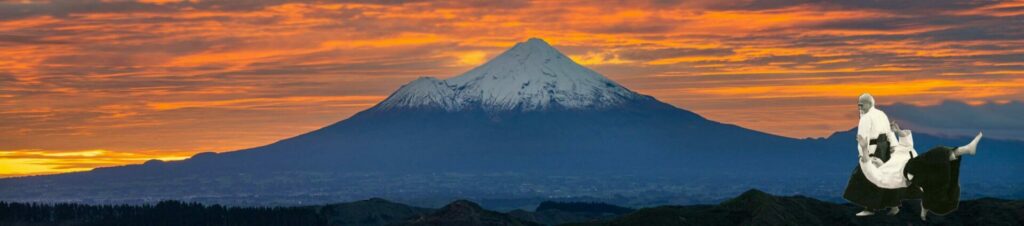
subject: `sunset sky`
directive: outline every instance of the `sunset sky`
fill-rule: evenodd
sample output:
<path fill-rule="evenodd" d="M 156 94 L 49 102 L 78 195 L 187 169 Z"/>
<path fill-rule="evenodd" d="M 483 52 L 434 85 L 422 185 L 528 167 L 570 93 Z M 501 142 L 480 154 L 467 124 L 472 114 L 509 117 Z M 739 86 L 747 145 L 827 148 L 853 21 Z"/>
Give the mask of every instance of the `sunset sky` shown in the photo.
<path fill-rule="evenodd" d="M 374 105 L 401 85 L 420 76 L 453 77 L 530 37 L 542 38 L 572 58 L 631 89 L 715 120 L 790 137 L 821 137 L 852 128 L 857 117 L 856 98 L 862 92 L 873 92 L 881 104 L 937 109 L 962 103 L 980 112 L 1024 110 L 1024 2 L 976 1 L 835 1 L 831 3 L 797 0 L 761 1 L 381 1 L 202 0 L 181 1 L 54 0 L 48 1 L 0 1 L 0 177 L 86 170 L 96 167 L 140 163 L 149 159 L 183 159 L 197 152 L 222 152 L 263 145 L 325 126 Z M 983 122 L 1009 131 L 1024 128 L 1024 115 Z M 945 127 L 921 121 L 920 126 Z"/>

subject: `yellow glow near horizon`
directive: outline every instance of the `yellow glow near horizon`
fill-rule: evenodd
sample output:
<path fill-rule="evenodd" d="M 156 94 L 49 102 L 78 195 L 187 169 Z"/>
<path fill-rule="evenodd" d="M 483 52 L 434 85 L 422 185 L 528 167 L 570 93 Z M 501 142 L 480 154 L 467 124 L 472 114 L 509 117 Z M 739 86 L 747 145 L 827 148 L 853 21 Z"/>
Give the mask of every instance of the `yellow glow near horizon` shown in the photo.
<path fill-rule="evenodd" d="M 8 150 L 0 151 L 0 177 L 8 177 L 60 173 L 65 172 L 84 171 L 103 166 L 135 164 L 154 159 L 167 161 L 187 159 L 190 155 L 178 153 L 168 155 L 155 153 L 151 154 L 143 154 L 127 152 L 115 152 L 101 149 L 74 151 L 56 151 L 31 149 L 29 150 Z"/>
<path fill-rule="evenodd" d="M 1024 101 L 1024 44 L 1019 33 L 1024 9 L 1021 2 L 982 2 L 959 9 L 921 9 L 841 7 L 824 3 L 735 4 L 725 1 L 626 1 L 594 3 L 581 1 L 415 1 L 390 4 L 331 2 L 256 1 L 244 6 L 191 0 L 140 0 L 125 8 L 122 1 L 97 1 L 88 8 L 70 7 L 61 1 L 27 1 L 6 5 L 14 14 L 0 17 L 0 70 L 0 151 L 0 176 L 58 173 L 108 166 L 141 163 L 149 159 L 177 159 L 203 151 L 231 151 L 263 145 L 331 124 L 372 106 L 409 81 L 422 76 L 445 78 L 463 73 L 529 37 L 542 38 L 576 61 L 631 89 L 719 121 L 791 137 L 818 137 L 851 128 L 850 116 L 843 104 L 863 92 L 873 92 L 881 103 L 935 103 L 951 100 L 973 103 Z M 798 114 L 807 118 L 776 116 Z M 68 9 L 56 14 L 48 9 Z"/>

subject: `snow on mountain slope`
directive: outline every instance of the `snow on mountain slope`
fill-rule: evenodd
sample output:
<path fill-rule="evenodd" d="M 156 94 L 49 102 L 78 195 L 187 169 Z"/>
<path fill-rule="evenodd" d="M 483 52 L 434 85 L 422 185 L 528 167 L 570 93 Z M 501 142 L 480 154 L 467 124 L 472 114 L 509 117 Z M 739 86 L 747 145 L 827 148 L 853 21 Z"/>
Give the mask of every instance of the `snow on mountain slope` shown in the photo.
<path fill-rule="evenodd" d="M 447 110 L 461 109 L 463 105 L 462 101 L 455 98 L 455 92 L 452 88 L 446 81 L 437 79 L 432 77 L 421 77 L 405 85 L 396 91 L 388 98 L 379 105 L 380 109 L 385 110 L 399 108 L 437 108 Z"/>
<path fill-rule="evenodd" d="M 486 63 L 463 74 L 446 80 L 439 80 L 427 77 L 418 79 L 405 85 L 380 104 L 377 108 L 384 110 L 400 108 L 429 108 L 434 107 L 450 111 L 455 111 L 477 106 L 488 111 L 516 110 L 531 111 L 558 107 L 570 109 L 599 108 L 615 106 L 631 100 L 644 97 L 591 70 L 576 63 L 541 39 L 533 38 L 522 42 Z"/>

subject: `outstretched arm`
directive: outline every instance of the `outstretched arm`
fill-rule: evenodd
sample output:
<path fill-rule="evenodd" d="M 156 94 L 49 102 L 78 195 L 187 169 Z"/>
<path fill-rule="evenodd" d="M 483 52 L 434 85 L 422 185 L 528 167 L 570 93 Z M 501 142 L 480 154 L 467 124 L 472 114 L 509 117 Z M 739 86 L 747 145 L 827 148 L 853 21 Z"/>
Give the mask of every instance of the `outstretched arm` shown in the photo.
<path fill-rule="evenodd" d="M 869 143 L 867 139 L 863 136 L 859 134 L 856 136 L 856 140 L 858 144 L 858 150 L 861 163 L 862 162 L 867 162 L 869 159 L 869 155 L 868 151 Z"/>

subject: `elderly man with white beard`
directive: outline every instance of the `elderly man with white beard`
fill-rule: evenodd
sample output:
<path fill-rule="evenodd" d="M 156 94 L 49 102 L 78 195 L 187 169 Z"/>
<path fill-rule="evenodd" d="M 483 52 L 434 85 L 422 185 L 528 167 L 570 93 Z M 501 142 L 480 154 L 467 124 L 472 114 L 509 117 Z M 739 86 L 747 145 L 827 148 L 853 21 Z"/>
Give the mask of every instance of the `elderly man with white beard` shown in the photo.
<path fill-rule="evenodd" d="M 896 149 L 897 139 L 895 134 L 891 129 L 889 120 L 886 114 L 874 107 L 875 101 L 870 94 L 865 93 L 860 96 L 858 105 L 860 114 L 856 137 L 858 142 L 859 164 L 849 182 L 843 198 L 866 209 L 856 215 L 865 216 L 873 215 L 875 210 L 890 208 L 890 216 L 899 212 L 898 206 L 905 195 L 905 186 L 886 188 L 878 186 L 873 179 L 880 178 L 875 176 L 878 167 L 884 164 L 884 160 L 890 160 L 892 151 Z"/>

